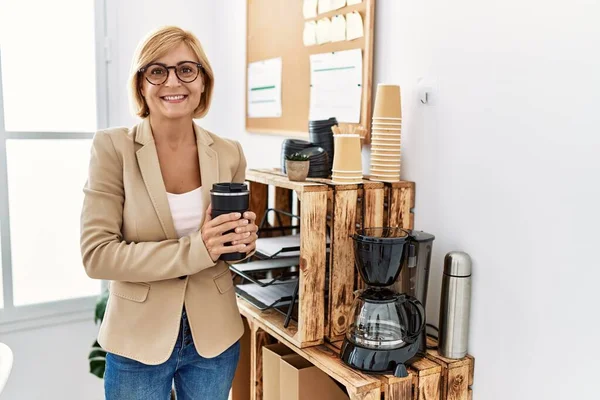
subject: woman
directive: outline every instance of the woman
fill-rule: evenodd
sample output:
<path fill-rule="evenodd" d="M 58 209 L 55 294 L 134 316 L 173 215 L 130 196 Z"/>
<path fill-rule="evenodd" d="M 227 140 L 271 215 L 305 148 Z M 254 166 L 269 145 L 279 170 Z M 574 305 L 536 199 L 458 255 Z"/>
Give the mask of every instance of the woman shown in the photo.
<path fill-rule="evenodd" d="M 82 216 L 81 249 L 86 272 L 91 278 L 110 280 L 110 297 L 97 340 L 107 352 L 105 379 L 106 399 L 167 400 L 174 381 L 177 399 L 227 399 L 239 356 L 239 339 L 244 331 L 228 266 L 218 259 L 221 254 L 240 251 L 252 255 L 257 237 L 256 215 L 251 212 L 227 214 L 212 218 L 209 204 L 211 184 L 219 182 L 244 182 L 246 163 L 240 144 L 207 132 L 192 121 L 208 113 L 213 87 L 213 72 L 199 41 L 190 33 L 175 27 L 166 27 L 150 34 L 139 46 L 134 57 L 129 89 L 137 114 L 143 120 L 131 129 L 117 128 L 98 132 L 94 137 Z M 222 234 L 234 228 L 234 233 Z"/>

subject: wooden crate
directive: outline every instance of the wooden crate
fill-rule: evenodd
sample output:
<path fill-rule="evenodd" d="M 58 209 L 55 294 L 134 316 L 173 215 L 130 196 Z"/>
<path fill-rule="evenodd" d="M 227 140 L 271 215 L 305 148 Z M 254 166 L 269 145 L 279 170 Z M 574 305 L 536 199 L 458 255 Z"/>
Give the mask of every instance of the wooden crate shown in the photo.
<path fill-rule="evenodd" d="M 351 400 L 435 400 L 446 399 L 441 397 L 440 390 L 442 366 L 434 360 L 427 358 L 420 359 L 408 366 L 409 378 L 398 378 L 391 375 L 374 375 L 362 373 L 345 365 L 339 357 L 339 353 L 342 342 L 328 343 L 306 348 L 298 348 L 277 330 L 272 329 L 272 325 L 269 321 L 271 316 L 261 313 L 243 299 L 238 299 L 238 305 L 250 328 L 251 373 L 249 378 L 251 382 L 251 400 L 262 400 L 262 346 L 279 341 L 310 362 L 345 387 Z"/>
<path fill-rule="evenodd" d="M 383 220 L 385 226 L 397 227 L 401 227 L 405 229 L 414 229 L 414 215 L 413 210 L 415 206 L 415 183 L 407 181 L 399 181 L 401 182 L 385 183 L 384 204 L 384 213 Z"/>
<path fill-rule="evenodd" d="M 355 289 L 363 289 L 364 285 L 355 268 L 353 244 L 351 237 L 357 226 L 369 227 L 400 226 L 409 229 L 413 228 L 414 218 L 412 212 L 414 205 L 414 183 L 405 181 L 394 183 L 387 183 L 365 180 L 360 184 L 338 184 L 329 179 L 315 178 L 308 178 L 306 182 L 327 185 L 329 189 L 327 210 L 331 234 L 329 279 L 327 308 L 325 315 L 325 337 L 332 342 L 342 339 L 346 329 L 348 314 L 353 301 Z M 283 172 L 277 168 L 250 170 L 255 185 L 260 181 L 277 179 L 277 182 L 289 182 Z M 284 188 L 277 185 L 279 190 L 276 194 L 275 203 L 278 209 L 291 210 L 291 197 Z M 258 188 L 257 200 L 263 204 L 253 204 L 253 210 L 267 210 L 267 188 Z M 259 174 L 262 179 L 256 179 Z"/>
<path fill-rule="evenodd" d="M 473 385 L 474 373 L 474 359 L 470 354 L 461 359 L 449 359 L 442 356 L 438 353 L 437 349 L 429 349 L 427 353 L 427 357 L 440 365 L 442 369 L 440 390 L 442 399 L 461 400 L 468 400 L 472 398 L 472 393 L 471 386 Z M 428 347 L 437 347 L 437 341 L 428 338 L 427 343 Z"/>
<path fill-rule="evenodd" d="M 346 327 L 348 313 L 354 297 L 354 292 L 357 280 L 357 274 L 354 264 L 353 242 L 351 236 L 355 231 L 357 224 L 367 227 L 383 226 L 383 219 L 385 188 L 383 183 L 365 180 L 360 184 L 339 184 L 328 179 L 316 178 L 308 178 L 307 181 L 327 185 L 330 189 L 327 208 L 331 233 L 331 242 L 330 246 L 328 300 L 325 322 L 325 334 L 329 341 L 339 340 L 343 337 Z M 255 170 L 252 172 L 277 176 L 285 180 L 285 175 L 279 168 Z"/>
<path fill-rule="evenodd" d="M 327 344 L 323 344 L 306 348 L 300 348 L 293 345 L 285 335 L 281 335 L 278 330 L 274 330 L 265 318 L 265 313 L 260 313 L 243 299 L 238 299 L 238 305 L 243 316 L 247 319 L 251 334 L 251 343 L 250 347 L 251 357 L 250 376 L 251 400 L 262 400 L 263 396 L 262 377 L 262 346 L 271 343 L 276 340 L 286 345 L 295 352 L 303 357 L 340 383 L 345 386 L 352 400 L 380 400 L 382 384 L 380 379 L 358 372 L 347 367 L 339 360 L 337 349 Z"/>
<path fill-rule="evenodd" d="M 280 194 L 285 190 L 291 190 L 295 192 L 300 202 L 301 227 L 300 234 L 300 256 L 298 322 L 292 321 L 288 328 L 284 328 L 284 316 L 278 313 L 270 319 L 271 328 L 278 331 L 280 335 L 285 336 L 291 343 L 300 348 L 323 343 L 325 334 L 324 330 L 326 259 L 326 212 L 329 186 L 314 182 L 297 182 L 289 181 L 286 177 L 253 170 L 248 170 L 245 178 L 250 184 L 250 209 L 256 213 L 259 223 L 267 208 L 269 184 L 280 189 Z"/>

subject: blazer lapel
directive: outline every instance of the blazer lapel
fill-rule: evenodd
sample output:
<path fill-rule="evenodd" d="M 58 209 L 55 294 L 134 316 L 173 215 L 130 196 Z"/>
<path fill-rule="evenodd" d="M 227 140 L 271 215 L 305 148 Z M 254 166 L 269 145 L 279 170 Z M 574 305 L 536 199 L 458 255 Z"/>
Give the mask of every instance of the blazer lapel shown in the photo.
<path fill-rule="evenodd" d="M 178 237 L 174 225 L 167 197 L 166 190 L 162 176 L 156 148 L 152 133 L 150 124 L 147 118 L 138 125 L 135 137 L 136 142 L 142 145 L 136 152 L 139 167 L 146 187 L 163 230 L 168 239 L 177 239 Z"/>
<path fill-rule="evenodd" d="M 219 182 L 219 165 L 218 154 L 211 146 L 213 141 L 209 134 L 203 129 L 194 123 L 198 152 L 201 176 L 202 184 L 202 190 L 201 188 L 203 203 L 207 209 L 210 202 L 210 190 L 212 189 L 212 185 Z"/>

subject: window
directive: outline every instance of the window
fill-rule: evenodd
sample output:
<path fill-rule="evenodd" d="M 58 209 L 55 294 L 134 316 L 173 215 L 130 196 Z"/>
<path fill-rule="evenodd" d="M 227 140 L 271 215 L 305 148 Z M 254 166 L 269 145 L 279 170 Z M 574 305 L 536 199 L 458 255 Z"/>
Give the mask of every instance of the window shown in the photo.
<path fill-rule="evenodd" d="M 88 278 L 82 266 L 79 244 L 79 221 L 93 133 L 99 128 L 104 128 L 106 119 L 106 69 L 103 51 L 104 34 L 104 0 L 2 0 L 0 5 L 0 229 L 4 235 L 0 248 L 0 295 L 0 321 L 24 319 L 23 315 L 42 316 L 75 312 L 84 305 L 88 308 L 100 291 L 101 283 Z"/>
<path fill-rule="evenodd" d="M 4 297 L 3 282 L 2 255 L 2 239 L 0 234 L 0 308 L 1 310 L 4 306 Z M 0 222 L 0 233 L 2 228 L 1 224 L 1 220 Z"/>
<path fill-rule="evenodd" d="M 2 75 L 5 129 L 9 132 L 93 132 L 96 128 L 96 77 L 94 14 L 94 0 L 4 0 L 0 6 L 0 34 L 2 57 Z M 68 13 L 58 12 L 67 9 Z"/>

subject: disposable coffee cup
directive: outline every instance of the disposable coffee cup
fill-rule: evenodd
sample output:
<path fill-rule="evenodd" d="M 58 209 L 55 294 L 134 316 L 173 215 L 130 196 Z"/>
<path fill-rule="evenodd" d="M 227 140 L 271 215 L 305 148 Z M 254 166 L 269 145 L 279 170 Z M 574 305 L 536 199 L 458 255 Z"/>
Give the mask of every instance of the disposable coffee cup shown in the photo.
<path fill-rule="evenodd" d="M 402 118 L 400 87 L 396 85 L 390 85 L 378 84 L 376 93 L 373 117 L 375 119 L 384 119 L 391 118 L 398 119 Z"/>
<path fill-rule="evenodd" d="M 213 219 L 221 215 L 237 212 L 242 214 L 249 209 L 249 191 L 248 186 L 244 183 L 233 183 L 226 182 L 213 184 L 211 191 L 212 217 Z M 235 261 L 240 260 L 246 257 L 246 252 L 223 253 L 218 259 L 225 261 Z M 223 233 L 224 235 L 234 232 L 234 229 Z M 227 242 L 224 246 L 231 246 L 231 242 Z"/>

